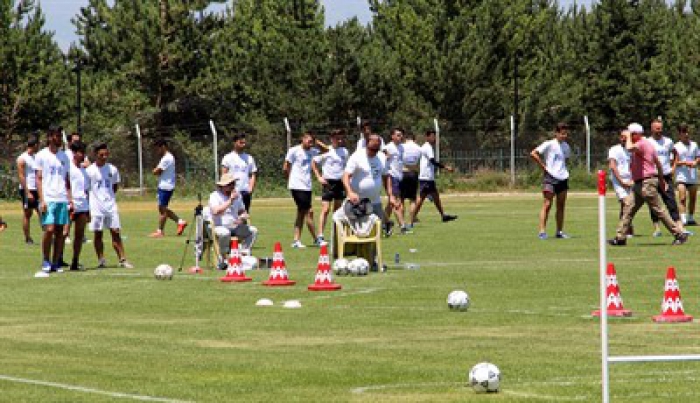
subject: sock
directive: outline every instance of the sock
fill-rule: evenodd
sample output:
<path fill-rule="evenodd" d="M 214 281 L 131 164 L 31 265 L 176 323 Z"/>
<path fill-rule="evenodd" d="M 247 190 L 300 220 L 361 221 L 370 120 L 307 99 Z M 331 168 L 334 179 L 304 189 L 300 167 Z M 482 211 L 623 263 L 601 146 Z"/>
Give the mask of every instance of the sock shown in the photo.
<path fill-rule="evenodd" d="M 681 221 L 684 225 L 687 224 L 687 215 L 685 214 L 680 214 L 681 218 Z"/>
<path fill-rule="evenodd" d="M 178 219 L 178 224 L 183 224 L 186 222 L 182 219 Z"/>

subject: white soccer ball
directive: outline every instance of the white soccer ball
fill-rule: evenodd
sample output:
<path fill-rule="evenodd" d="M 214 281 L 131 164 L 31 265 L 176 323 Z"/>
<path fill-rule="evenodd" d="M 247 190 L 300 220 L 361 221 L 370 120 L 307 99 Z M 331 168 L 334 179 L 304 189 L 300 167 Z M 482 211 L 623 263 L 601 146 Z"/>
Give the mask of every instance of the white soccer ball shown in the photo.
<path fill-rule="evenodd" d="M 159 280 L 171 280 L 173 277 L 173 268 L 170 266 L 166 264 L 161 264 L 156 267 L 154 271 L 154 277 Z"/>
<path fill-rule="evenodd" d="M 241 265 L 244 271 L 253 270 L 257 269 L 258 265 L 258 259 L 252 256 L 243 256 L 241 259 Z"/>
<path fill-rule="evenodd" d="M 447 303 L 450 310 L 459 311 L 467 311 L 470 305 L 470 300 L 468 295 L 465 291 L 461 290 L 455 290 L 450 293 L 447 298 Z"/>
<path fill-rule="evenodd" d="M 363 258 L 356 258 L 349 263 L 348 269 L 349 273 L 354 276 L 360 276 L 367 275 L 369 270 L 369 264 L 367 260 Z"/>
<path fill-rule="evenodd" d="M 347 275 L 348 273 L 349 262 L 347 259 L 343 258 L 339 258 L 334 261 L 333 265 L 333 269 L 336 275 Z"/>
<path fill-rule="evenodd" d="M 490 363 L 484 362 L 476 365 L 472 368 L 469 374 L 469 385 L 478 393 L 493 393 L 499 391 L 501 377 L 500 370 L 494 365 Z"/>

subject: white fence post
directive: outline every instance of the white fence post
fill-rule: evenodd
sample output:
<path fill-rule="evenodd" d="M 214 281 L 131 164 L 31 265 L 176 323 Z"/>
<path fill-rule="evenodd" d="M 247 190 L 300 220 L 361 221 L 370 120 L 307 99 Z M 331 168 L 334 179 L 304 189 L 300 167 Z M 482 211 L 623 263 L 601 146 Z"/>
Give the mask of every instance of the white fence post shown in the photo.
<path fill-rule="evenodd" d="M 135 126 L 137 138 L 137 145 L 138 149 L 137 149 L 139 169 L 139 192 L 142 196 L 144 192 L 143 177 L 143 167 L 142 144 L 142 136 L 140 131 L 140 127 L 137 122 Z"/>
<path fill-rule="evenodd" d="M 510 124 L 511 122 L 511 128 L 510 151 L 510 161 L 511 181 L 511 185 L 514 186 L 515 184 L 515 117 L 511 114 Z"/>
<path fill-rule="evenodd" d="M 588 118 L 587 116 L 584 116 L 584 121 L 586 133 L 586 161 L 587 171 L 590 176 L 591 173 L 591 133 Z"/>
<path fill-rule="evenodd" d="M 287 117 L 284 118 L 284 122 L 286 133 L 287 150 L 291 148 L 292 140 L 292 134 L 291 127 L 289 121 Z"/>
<path fill-rule="evenodd" d="M 216 183 L 219 179 L 219 172 L 218 149 L 218 134 L 213 120 L 209 121 L 211 131 L 213 136 L 213 147 L 214 169 L 214 177 Z"/>
<path fill-rule="evenodd" d="M 600 296 L 600 317 L 602 368 L 602 399 L 603 403 L 609 403 L 609 372 L 608 349 L 608 325 L 607 302 L 607 260 L 606 219 L 606 205 L 605 201 L 606 187 L 606 172 L 601 169 L 598 173 L 599 225 L 599 266 Z"/>
<path fill-rule="evenodd" d="M 438 120 L 437 118 L 434 118 L 434 127 L 436 134 L 436 146 L 435 157 L 437 161 L 441 161 L 440 154 L 440 129 L 439 125 Z"/>

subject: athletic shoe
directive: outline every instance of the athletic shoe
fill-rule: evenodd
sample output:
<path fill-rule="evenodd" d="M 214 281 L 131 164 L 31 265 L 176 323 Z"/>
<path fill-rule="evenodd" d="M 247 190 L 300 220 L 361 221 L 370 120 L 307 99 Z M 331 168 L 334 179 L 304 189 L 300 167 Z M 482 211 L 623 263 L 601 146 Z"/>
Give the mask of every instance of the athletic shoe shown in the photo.
<path fill-rule="evenodd" d="M 46 273 L 50 272 L 52 267 L 51 263 L 47 261 L 43 261 L 41 270 Z"/>
<path fill-rule="evenodd" d="M 411 234 L 413 234 L 413 232 L 410 227 L 409 227 L 406 225 L 402 227 L 401 230 L 400 229 L 402 235 Z"/>
<path fill-rule="evenodd" d="M 102 258 L 98 260 L 98 264 L 97 267 L 98 269 L 102 269 L 106 268 L 106 259 L 104 258 Z"/>
<path fill-rule="evenodd" d="M 119 267 L 129 269 L 133 269 L 134 267 L 134 265 L 129 262 L 125 259 L 122 259 L 119 263 Z"/>
<path fill-rule="evenodd" d="M 186 221 L 180 221 L 177 226 L 177 235 L 180 236 L 184 231 L 188 224 Z"/>
<path fill-rule="evenodd" d="M 685 230 L 684 228 L 683 233 L 689 236 L 691 236 L 695 235 L 695 233 L 686 229 Z"/>
<path fill-rule="evenodd" d="M 452 221 L 457 219 L 458 217 L 454 215 L 450 215 L 446 214 L 442 216 L 442 222 L 447 222 Z"/>
<path fill-rule="evenodd" d="M 65 240 L 65 244 L 70 245 L 72 242 L 70 237 L 66 237 Z"/>
<path fill-rule="evenodd" d="M 571 236 L 561 231 L 560 231 L 556 233 L 556 238 L 561 239 L 570 239 L 571 237 Z"/>
<path fill-rule="evenodd" d="M 227 262 L 220 262 L 219 264 L 218 262 L 217 269 L 220 270 L 227 270 L 228 266 Z"/>
<path fill-rule="evenodd" d="M 163 232 L 162 232 L 158 230 L 148 235 L 151 238 L 163 238 L 164 236 Z"/>
<path fill-rule="evenodd" d="M 661 237 L 663 235 L 661 231 L 659 230 L 654 232 L 653 232 L 652 236 L 655 237 Z"/>
<path fill-rule="evenodd" d="M 681 245 L 687 242 L 688 238 L 688 235 L 684 233 L 683 233 L 676 235 L 674 240 L 672 243 L 672 245 Z"/>
<path fill-rule="evenodd" d="M 302 244 L 300 240 L 295 240 L 291 245 L 291 247 L 297 249 L 301 249 L 306 248 L 306 246 Z"/>
<path fill-rule="evenodd" d="M 690 220 L 689 219 L 686 225 L 691 226 L 697 226 L 697 222 L 693 219 Z"/>
<path fill-rule="evenodd" d="M 546 233 L 544 232 L 540 232 L 542 233 L 539 233 L 538 237 L 540 240 L 544 240 L 548 239 L 548 237 Z"/>
<path fill-rule="evenodd" d="M 61 259 L 58 265 L 61 267 L 69 267 L 70 265 L 62 259 Z"/>
<path fill-rule="evenodd" d="M 70 271 L 83 271 L 84 269 L 83 265 L 76 263 L 72 263 L 70 267 Z"/>
<path fill-rule="evenodd" d="M 390 237 L 393 233 L 394 222 L 390 221 L 388 221 L 388 222 L 384 224 L 384 233 L 386 237 Z"/>
<path fill-rule="evenodd" d="M 626 246 L 627 244 L 627 240 L 625 239 L 619 239 L 616 238 L 608 240 L 608 244 L 612 246 Z"/>
<path fill-rule="evenodd" d="M 26 245 L 34 245 L 35 243 L 32 238 L 29 238 L 25 241 Z"/>
<path fill-rule="evenodd" d="M 64 271 L 61 265 L 59 264 L 57 265 L 52 265 L 50 271 L 52 272 L 59 273 L 63 273 Z"/>
<path fill-rule="evenodd" d="M 323 236 L 318 236 L 314 242 L 314 245 L 317 246 L 323 246 L 328 244 L 327 240 L 326 242 Z"/>

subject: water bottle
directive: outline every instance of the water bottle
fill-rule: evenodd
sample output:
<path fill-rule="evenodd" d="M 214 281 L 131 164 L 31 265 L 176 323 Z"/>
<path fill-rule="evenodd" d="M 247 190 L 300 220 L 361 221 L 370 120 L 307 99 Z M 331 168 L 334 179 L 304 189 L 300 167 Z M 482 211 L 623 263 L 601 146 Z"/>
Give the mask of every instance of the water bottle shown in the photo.
<path fill-rule="evenodd" d="M 399 253 L 395 253 L 394 259 L 394 263 L 398 265 L 400 261 L 400 255 Z"/>

